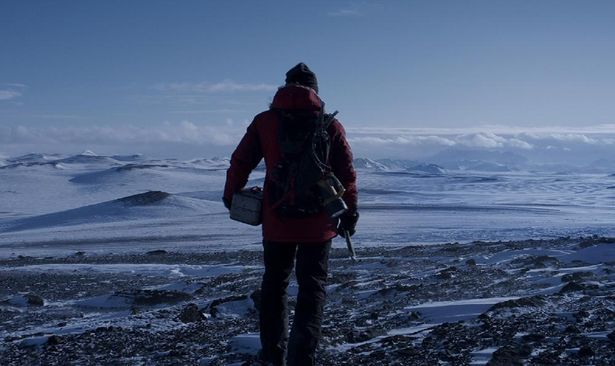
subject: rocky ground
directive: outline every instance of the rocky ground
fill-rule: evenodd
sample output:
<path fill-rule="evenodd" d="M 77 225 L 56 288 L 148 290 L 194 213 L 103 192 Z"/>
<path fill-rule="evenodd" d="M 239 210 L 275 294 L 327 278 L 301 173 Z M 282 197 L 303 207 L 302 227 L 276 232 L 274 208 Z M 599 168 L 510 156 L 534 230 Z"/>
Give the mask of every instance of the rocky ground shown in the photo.
<path fill-rule="evenodd" d="M 393 248 L 358 248 L 359 263 L 350 262 L 344 249 L 334 249 L 332 254 L 327 306 L 318 364 L 327 365 L 524 364 L 613 365 L 615 359 L 615 239 L 592 237 L 506 242 L 481 242 Z M 141 254 L 96 256 L 81 252 L 62 258 L 19 257 L 0 261 L 0 364 L 5 365 L 216 365 L 239 364 L 251 358 L 258 345 L 257 313 L 259 306 L 259 283 L 262 272 L 260 252 L 242 251 L 214 253 L 174 253 L 156 251 Z M 291 282 L 290 294 L 296 294 L 296 285 Z"/>

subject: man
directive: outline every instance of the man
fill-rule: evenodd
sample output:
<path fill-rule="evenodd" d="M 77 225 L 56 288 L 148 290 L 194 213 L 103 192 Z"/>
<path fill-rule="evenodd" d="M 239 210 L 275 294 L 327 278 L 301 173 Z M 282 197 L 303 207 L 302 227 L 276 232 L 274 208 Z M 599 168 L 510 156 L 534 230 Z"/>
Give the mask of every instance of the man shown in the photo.
<path fill-rule="evenodd" d="M 300 63 L 287 72 L 285 86 L 279 88 L 268 111 L 262 112 L 255 117 L 232 156 L 225 187 L 223 201 L 230 208 L 233 195 L 245 187 L 250 173 L 264 157 L 266 168 L 264 188 L 262 222 L 265 272 L 262 279 L 260 317 L 260 338 L 262 347 L 258 360 L 263 364 L 284 365 L 286 357 L 288 365 L 315 365 L 314 355 L 319 340 L 325 299 L 325 289 L 331 240 L 339 233 L 353 235 L 358 218 L 356 178 L 351 151 L 341 124 L 330 115 L 324 115 L 324 104 L 319 97 L 316 75 L 304 64 Z M 303 166 L 312 164 L 314 144 L 309 141 L 319 123 L 326 127 L 326 152 L 321 155 L 320 167 L 337 177 L 346 190 L 342 197 L 349 209 L 339 218 L 331 218 L 323 208 L 320 198 L 309 199 L 308 190 L 315 195 L 314 187 L 306 183 L 310 179 L 301 170 Z M 296 257 L 296 275 L 299 288 L 290 338 L 288 332 L 287 288 Z M 325 126 L 325 120 L 331 123 Z"/>

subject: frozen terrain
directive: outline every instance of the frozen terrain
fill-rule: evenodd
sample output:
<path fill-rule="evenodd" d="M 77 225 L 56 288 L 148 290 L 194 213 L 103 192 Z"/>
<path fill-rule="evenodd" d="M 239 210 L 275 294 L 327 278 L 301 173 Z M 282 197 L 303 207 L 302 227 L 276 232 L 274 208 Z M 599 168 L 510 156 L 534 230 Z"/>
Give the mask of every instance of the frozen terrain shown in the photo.
<path fill-rule="evenodd" d="M 418 162 L 358 159 L 361 220 L 355 243 L 361 261 L 349 262 L 341 241 L 334 244 L 320 359 L 324 365 L 389 364 L 509 364 L 517 362 L 540 364 L 613 364 L 615 360 L 615 242 L 614 225 L 615 175 L 516 170 L 475 161 L 443 166 Z M 0 365 L 42 364 L 211 365 L 242 364 L 258 349 L 257 317 L 261 274 L 260 229 L 232 222 L 220 201 L 228 159 L 154 160 L 138 155 L 105 157 L 88 152 L 72 156 L 32 154 L 0 161 Z M 264 171 L 258 168 L 251 177 L 251 185 L 262 185 Z M 294 282 L 288 291 L 297 293 Z"/>
<path fill-rule="evenodd" d="M 504 365 L 525 363 L 542 364 L 587 364 L 610 365 L 615 361 L 615 240 L 597 237 L 581 239 L 565 239 L 412 246 L 393 248 L 359 248 L 359 263 L 350 262 L 343 249 L 335 249 L 332 255 L 328 294 L 319 359 L 321 365 L 364 365 L 487 364 Z M 92 255 L 80 253 L 65 257 L 22 257 L 0 261 L 0 284 L 3 292 L 0 302 L 0 357 L 3 365 L 46 364 L 174 365 L 179 364 L 221 365 L 240 364 L 254 355 L 258 348 L 259 281 L 262 271 L 260 251 L 242 251 L 182 253 L 157 250 L 147 253 Z M 289 293 L 296 294 L 296 283 L 291 282 Z"/>
<path fill-rule="evenodd" d="M 232 222 L 220 201 L 228 159 L 203 159 L 180 161 L 172 159 L 152 160 L 138 155 L 122 156 L 99 156 L 89 151 L 73 156 L 34 154 L 7 159 L 0 168 L 0 256 L 69 254 L 80 250 L 97 253 L 136 251 L 143 249 L 203 250 L 260 248 L 259 229 Z M 418 243 L 469 242 L 475 240 L 510 240 L 530 238 L 556 238 L 562 236 L 600 235 L 615 236 L 615 228 L 611 225 L 615 206 L 615 176 L 607 174 L 575 174 L 559 172 L 448 170 L 436 165 L 399 161 L 358 159 L 361 215 L 361 228 L 355 239 L 359 246 L 394 246 Z M 250 185 L 262 185 L 264 171 L 260 169 L 252 173 Z M 162 193 L 133 200 L 126 197 L 155 190 Z"/>

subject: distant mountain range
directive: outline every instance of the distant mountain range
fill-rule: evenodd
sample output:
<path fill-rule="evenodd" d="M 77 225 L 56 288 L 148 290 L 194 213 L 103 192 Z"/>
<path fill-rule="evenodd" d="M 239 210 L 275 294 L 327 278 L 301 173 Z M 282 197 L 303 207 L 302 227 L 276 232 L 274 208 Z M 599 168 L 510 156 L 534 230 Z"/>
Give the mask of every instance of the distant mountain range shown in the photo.
<path fill-rule="evenodd" d="M 615 169 L 615 159 L 604 158 L 590 163 L 585 166 L 574 166 L 563 163 L 555 164 L 536 164 L 529 161 L 525 156 L 511 152 L 491 150 L 476 150 L 451 148 L 440 152 L 421 161 L 404 159 L 382 159 L 356 158 L 354 162 L 355 168 L 383 172 L 402 172 L 416 174 L 438 175 L 451 171 L 501 172 L 530 171 L 579 173 L 612 173 Z M 49 166 L 60 169 L 76 165 L 97 165 L 115 171 L 166 167 L 215 170 L 223 170 L 229 167 L 230 158 L 201 158 L 189 160 L 180 160 L 172 158 L 164 159 L 151 159 L 139 154 L 125 155 L 100 155 L 88 150 L 78 154 L 69 156 L 57 154 L 32 153 L 20 156 L 0 159 L 0 169 L 10 169 L 22 167 L 43 166 Z M 264 161 L 256 169 L 261 171 L 265 170 Z"/>

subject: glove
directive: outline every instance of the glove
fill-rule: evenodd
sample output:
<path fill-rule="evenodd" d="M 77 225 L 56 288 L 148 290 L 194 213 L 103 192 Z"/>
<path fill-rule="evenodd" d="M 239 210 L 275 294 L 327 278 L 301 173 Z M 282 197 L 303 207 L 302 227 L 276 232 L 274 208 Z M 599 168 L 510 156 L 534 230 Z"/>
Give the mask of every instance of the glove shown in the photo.
<path fill-rule="evenodd" d="M 354 235 L 356 231 L 355 229 L 359 216 L 358 212 L 348 213 L 348 212 L 340 216 L 339 224 L 337 230 L 338 234 L 345 238 L 345 232 L 347 231 L 350 236 Z"/>
<path fill-rule="evenodd" d="M 232 201 L 231 200 L 226 198 L 227 197 L 223 197 L 222 200 L 224 204 L 224 205 L 229 211 L 231 208 Z"/>

